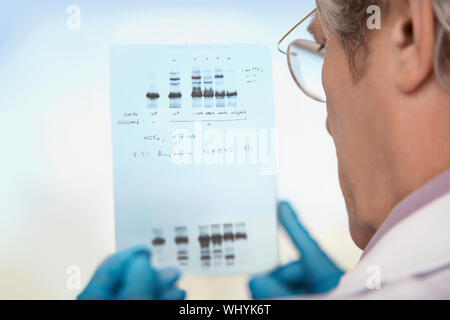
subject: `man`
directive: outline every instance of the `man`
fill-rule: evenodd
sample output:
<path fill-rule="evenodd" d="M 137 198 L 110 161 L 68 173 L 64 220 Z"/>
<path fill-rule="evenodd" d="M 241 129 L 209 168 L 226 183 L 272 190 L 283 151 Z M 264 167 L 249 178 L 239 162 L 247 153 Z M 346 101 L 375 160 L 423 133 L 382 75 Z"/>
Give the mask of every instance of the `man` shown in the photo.
<path fill-rule="evenodd" d="M 450 298 L 450 27 L 450 2 L 446 0 L 317 0 L 317 12 L 309 29 L 322 48 L 326 48 L 322 73 L 328 113 L 327 128 L 336 146 L 340 184 L 346 202 L 352 239 L 364 252 L 357 266 L 341 278 L 343 274 L 310 237 L 298 221 L 292 208 L 286 203 L 280 203 L 278 212 L 280 221 L 286 229 L 301 253 L 300 260 L 279 268 L 267 275 L 252 279 L 249 285 L 254 298 L 273 298 L 282 296 L 319 294 L 326 298 Z M 133 248 L 126 252 L 118 253 L 103 264 L 79 298 L 158 298 L 176 299 L 184 297 L 184 292 L 176 288 L 177 272 L 172 270 L 154 271 L 149 264 L 148 251 L 144 248 Z M 367 7 L 375 4 L 381 8 L 382 29 L 370 30 L 366 27 Z"/>

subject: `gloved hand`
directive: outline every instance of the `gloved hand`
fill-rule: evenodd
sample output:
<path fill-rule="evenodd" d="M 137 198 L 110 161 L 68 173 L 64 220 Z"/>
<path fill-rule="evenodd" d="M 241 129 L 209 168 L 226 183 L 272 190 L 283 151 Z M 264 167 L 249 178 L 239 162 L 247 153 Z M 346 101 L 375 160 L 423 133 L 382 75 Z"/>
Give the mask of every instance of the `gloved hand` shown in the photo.
<path fill-rule="evenodd" d="M 294 211 L 288 202 L 281 202 L 278 206 L 278 219 L 286 230 L 294 244 L 301 253 L 301 259 L 277 268 L 265 276 L 258 276 L 251 279 L 249 283 L 249 288 L 254 299 L 266 299 L 294 295 L 323 293 L 332 289 L 338 284 L 339 280 L 344 273 L 341 269 L 337 267 L 310 236 L 300 223 Z"/>
<path fill-rule="evenodd" d="M 181 300 L 185 298 L 185 291 L 175 287 L 175 283 L 178 279 L 180 275 L 179 270 L 172 268 L 168 268 L 157 271 L 150 265 L 150 252 L 148 248 L 144 246 L 134 246 L 111 256 L 99 267 L 84 290 L 77 298 L 83 300 L 101 299 L 104 300 L 119 299 L 142 300 L 146 299 Z"/>

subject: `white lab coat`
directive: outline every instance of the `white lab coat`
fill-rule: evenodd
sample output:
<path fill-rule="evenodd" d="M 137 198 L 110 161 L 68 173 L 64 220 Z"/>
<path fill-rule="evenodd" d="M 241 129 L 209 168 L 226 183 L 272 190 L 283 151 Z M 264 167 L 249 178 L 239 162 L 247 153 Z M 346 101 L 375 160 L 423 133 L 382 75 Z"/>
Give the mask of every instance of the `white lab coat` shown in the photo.
<path fill-rule="evenodd" d="M 358 263 L 355 268 L 344 275 L 335 289 L 324 295 L 294 296 L 287 299 L 450 299 L 450 192 L 447 193 L 414 212 L 391 228 L 365 255 Z"/>
<path fill-rule="evenodd" d="M 391 228 L 379 241 L 359 262 L 354 269 L 343 276 L 337 288 L 323 297 L 327 299 L 450 299 L 450 192 L 447 193 L 421 208 Z"/>

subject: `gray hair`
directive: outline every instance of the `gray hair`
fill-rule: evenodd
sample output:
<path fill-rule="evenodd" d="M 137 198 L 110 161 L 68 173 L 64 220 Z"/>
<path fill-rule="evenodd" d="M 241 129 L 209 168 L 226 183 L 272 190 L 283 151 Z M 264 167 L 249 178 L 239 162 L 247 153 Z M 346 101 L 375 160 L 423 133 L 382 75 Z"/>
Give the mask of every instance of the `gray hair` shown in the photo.
<path fill-rule="evenodd" d="M 354 81 L 357 81 L 364 73 L 366 64 L 364 63 L 368 55 L 367 34 L 369 30 L 366 26 L 367 11 L 368 5 L 377 5 L 388 10 L 388 0 L 317 0 L 318 5 L 319 17 L 326 33 L 331 32 L 337 36 L 347 54 Z M 433 4 L 436 20 L 436 43 L 434 63 L 434 67 L 435 73 L 440 83 L 446 88 L 450 88 L 450 0 L 433 0 Z"/>

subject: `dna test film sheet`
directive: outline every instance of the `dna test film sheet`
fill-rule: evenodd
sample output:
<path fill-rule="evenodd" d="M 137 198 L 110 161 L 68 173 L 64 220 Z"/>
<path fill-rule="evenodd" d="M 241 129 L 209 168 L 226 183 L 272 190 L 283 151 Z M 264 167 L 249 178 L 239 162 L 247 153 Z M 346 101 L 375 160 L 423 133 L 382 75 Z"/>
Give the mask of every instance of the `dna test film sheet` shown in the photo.
<path fill-rule="evenodd" d="M 276 164 L 276 137 L 272 93 L 271 59 L 269 50 L 263 46 L 238 44 L 209 46 L 115 45 L 110 48 L 111 82 L 111 104 L 116 250 L 121 250 L 135 244 L 147 244 L 152 252 L 152 264 L 157 267 L 174 266 L 189 274 L 237 274 L 266 272 L 277 265 L 277 228 L 275 178 Z"/>

